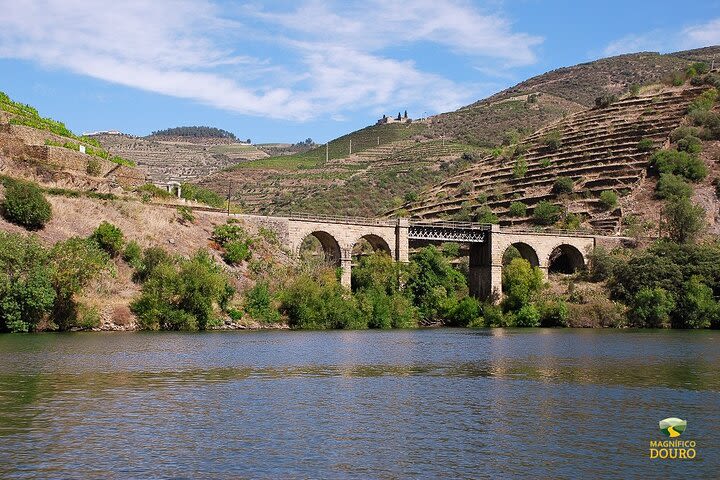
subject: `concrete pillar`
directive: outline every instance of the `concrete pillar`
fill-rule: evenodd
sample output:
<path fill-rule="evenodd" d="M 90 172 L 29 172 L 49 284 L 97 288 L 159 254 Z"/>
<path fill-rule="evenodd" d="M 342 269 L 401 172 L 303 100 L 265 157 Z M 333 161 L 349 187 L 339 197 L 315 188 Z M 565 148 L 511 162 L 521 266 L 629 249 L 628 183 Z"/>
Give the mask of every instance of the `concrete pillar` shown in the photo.
<path fill-rule="evenodd" d="M 177 197 L 180 198 L 181 198 L 181 187 L 179 184 L 177 187 Z"/>
<path fill-rule="evenodd" d="M 395 233 L 396 242 L 395 249 L 395 261 L 406 263 L 409 262 L 409 219 L 405 218 L 398 218 Z"/>
<path fill-rule="evenodd" d="M 348 253 L 341 258 L 341 284 L 345 287 L 349 289 L 351 288 L 351 279 L 352 259 L 350 254 Z"/>
<path fill-rule="evenodd" d="M 484 243 L 475 243 L 470 245 L 469 279 L 469 287 L 471 295 L 480 299 L 489 299 L 494 298 L 499 299 L 502 293 L 502 258 L 497 259 L 493 246 L 493 233 L 498 231 L 495 225 L 488 234 Z"/>

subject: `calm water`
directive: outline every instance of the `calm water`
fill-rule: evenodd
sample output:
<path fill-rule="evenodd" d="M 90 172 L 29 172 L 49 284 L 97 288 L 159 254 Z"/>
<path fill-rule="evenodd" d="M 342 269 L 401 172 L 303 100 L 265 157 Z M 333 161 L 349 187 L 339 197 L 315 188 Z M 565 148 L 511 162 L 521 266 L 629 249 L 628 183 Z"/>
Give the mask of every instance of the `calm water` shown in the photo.
<path fill-rule="evenodd" d="M 478 331 L 443 329 L 383 332 L 232 332 L 196 334 L 150 333 L 0 335 L 0 478 L 391 478 L 422 477 L 504 478 L 513 477 L 556 478 L 718 478 L 720 474 L 720 332 L 557 330 L 497 330 Z M 697 440 L 696 461 L 649 460 L 649 440 L 663 440 L 657 422 L 672 415 L 689 421 L 682 438 Z"/>

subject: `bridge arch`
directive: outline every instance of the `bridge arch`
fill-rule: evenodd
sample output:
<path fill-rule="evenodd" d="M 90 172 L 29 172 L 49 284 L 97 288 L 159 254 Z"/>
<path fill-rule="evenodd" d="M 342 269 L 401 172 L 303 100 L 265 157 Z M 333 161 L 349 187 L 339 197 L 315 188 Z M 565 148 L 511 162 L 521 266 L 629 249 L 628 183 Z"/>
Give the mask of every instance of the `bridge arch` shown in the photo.
<path fill-rule="evenodd" d="M 324 255 L 326 261 L 337 267 L 341 265 L 342 254 L 340 245 L 336 238 L 331 234 L 322 230 L 315 230 L 305 236 L 299 245 L 297 254 L 300 256 L 305 248 L 312 248 L 313 239 L 317 240 Z"/>
<path fill-rule="evenodd" d="M 539 257 L 535 248 L 524 242 L 514 242 L 505 249 L 503 253 L 503 264 L 505 263 L 511 248 L 513 248 L 519 253 L 520 257 L 528 261 L 532 267 L 536 267 L 540 266 Z"/>
<path fill-rule="evenodd" d="M 392 250 L 387 240 L 380 236 L 372 233 L 369 233 L 361 236 L 355 240 L 351 246 L 353 256 L 360 255 L 367 253 L 368 248 L 375 252 L 382 252 L 392 257 Z"/>
<path fill-rule="evenodd" d="M 564 243 L 556 246 L 551 252 L 547 262 L 549 273 L 556 273 L 571 274 L 585 267 L 585 259 L 581 251 L 576 246 Z"/>

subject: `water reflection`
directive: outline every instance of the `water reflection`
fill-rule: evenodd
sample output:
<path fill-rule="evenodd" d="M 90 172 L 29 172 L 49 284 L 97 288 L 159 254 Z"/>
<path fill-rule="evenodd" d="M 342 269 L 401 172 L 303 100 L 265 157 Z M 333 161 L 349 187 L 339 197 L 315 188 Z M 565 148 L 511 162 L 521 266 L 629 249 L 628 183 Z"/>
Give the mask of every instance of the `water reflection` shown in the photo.
<path fill-rule="evenodd" d="M 278 332 L 198 334 L 144 334 L 0 336 L 0 478 L 255 477 L 454 477 L 493 478 L 516 475 L 561 478 L 593 478 L 607 475 L 608 464 L 618 476 L 645 471 L 653 477 L 691 471 L 698 477 L 717 471 L 720 413 L 708 405 L 720 405 L 720 357 L 714 332 L 622 332 L 554 330 L 431 330 L 387 332 Z M 668 416 L 688 418 L 688 433 L 708 447 L 703 457 L 689 466 L 647 462 L 647 441 L 658 438 L 657 421 Z"/>

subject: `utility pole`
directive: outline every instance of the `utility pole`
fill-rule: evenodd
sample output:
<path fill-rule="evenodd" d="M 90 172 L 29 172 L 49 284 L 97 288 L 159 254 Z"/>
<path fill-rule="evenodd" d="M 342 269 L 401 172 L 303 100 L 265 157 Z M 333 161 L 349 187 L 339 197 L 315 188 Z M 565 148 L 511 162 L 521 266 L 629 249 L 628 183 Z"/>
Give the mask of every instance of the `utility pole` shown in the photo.
<path fill-rule="evenodd" d="M 349 144 L 349 154 L 352 155 L 352 139 L 350 139 Z"/>
<path fill-rule="evenodd" d="M 377 140 L 377 144 L 379 147 L 380 142 L 380 138 L 378 135 Z"/>
<path fill-rule="evenodd" d="M 227 206 L 227 214 L 229 217 L 230 213 L 230 205 L 231 191 L 231 187 L 232 183 L 230 180 L 228 183 Z"/>
<path fill-rule="evenodd" d="M 326 142 L 326 163 L 328 162 L 329 158 L 329 142 Z"/>

